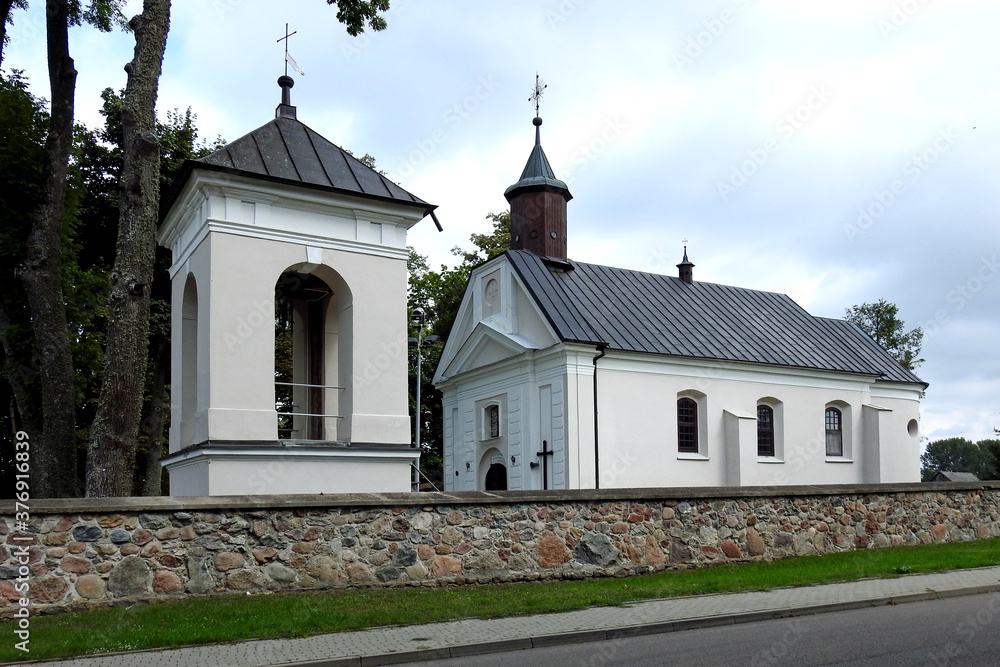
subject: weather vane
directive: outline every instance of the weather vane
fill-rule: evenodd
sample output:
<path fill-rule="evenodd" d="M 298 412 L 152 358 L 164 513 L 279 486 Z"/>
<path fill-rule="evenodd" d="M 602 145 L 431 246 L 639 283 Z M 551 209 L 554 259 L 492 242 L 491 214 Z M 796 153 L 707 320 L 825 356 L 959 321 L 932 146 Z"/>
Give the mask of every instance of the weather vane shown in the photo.
<path fill-rule="evenodd" d="M 286 22 L 285 35 L 281 38 L 275 41 L 278 42 L 284 41 L 284 56 L 285 62 L 284 75 L 287 76 L 288 68 L 289 64 L 298 73 L 303 76 L 305 75 L 304 71 L 300 68 L 294 59 L 290 55 L 288 51 L 288 43 L 289 39 L 292 35 L 297 34 L 298 31 L 288 32 L 289 24 Z"/>
<path fill-rule="evenodd" d="M 536 113 L 536 117 L 539 116 L 539 112 L 540 100 L 544 91 L 548 85 L 541 81 L 538 74 L 536 72 L 536 82 L 532 93 L 528 100 L 530 102 L 534 102 Z"/>

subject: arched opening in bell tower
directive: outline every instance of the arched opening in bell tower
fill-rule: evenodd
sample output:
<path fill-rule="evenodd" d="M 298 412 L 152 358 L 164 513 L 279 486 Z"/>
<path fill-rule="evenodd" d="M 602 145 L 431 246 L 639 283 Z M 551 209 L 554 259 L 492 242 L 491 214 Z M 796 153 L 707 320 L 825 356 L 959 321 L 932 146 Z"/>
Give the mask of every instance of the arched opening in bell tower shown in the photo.
<path fill-rule="evenodd" d="M 181 387 L 180 436 L 182 446 L 194 445 L 196 440 L 195 425 L 196 416 L 199 410 L 198 379 L 199 358 L 198 351 L 199 342 L 198 311 L 198 290 L 196 281 L 193 275 L 188 275 L 184 285 L 181 308 L 181 377 L 176 380 Z"/>
<path fill-rule="evenodd" d="M 344 342 L 350 340 L 350 297 L 345 285 L 342 289 L 334 289 L 340 277 L 330 270 L 326 280 L 313 266 L 285 271 L 275 284 L 275 406 L 278 417 L 278 437 L 283 440 L 345 441 L 350 439 L 342 423 L 349 408 L 349 373 L 344 373 L 345 365 L 350 367 L 349 350 L 342 349 Z M 306 273 L 303 268 L 314 268 Z"/>

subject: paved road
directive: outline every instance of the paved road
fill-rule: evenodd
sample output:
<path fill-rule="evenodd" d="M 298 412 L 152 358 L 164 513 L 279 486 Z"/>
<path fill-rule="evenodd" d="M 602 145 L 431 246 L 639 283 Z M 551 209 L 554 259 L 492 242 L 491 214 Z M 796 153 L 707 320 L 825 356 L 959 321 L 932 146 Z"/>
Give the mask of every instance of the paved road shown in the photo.
<path fill-rule="evenodd" d="M 925 632 L 905 646 L 917 646 L 917 653 L 927 665 L 1000 664 L 1000 647 L 996 647 L 986 663 L 976 663 L 971 650 L 981 644 L 982 628 L 990 624 L 994 635 L 1000 636 L 1000 596 L 1000 566 L 948 572 L 753 592 L 683 597 L 552 614 L 494 619 L 469 619 L 403 627 L 374 628 L 363 631 L 326 634 L 303 638 L 261 640 L 76 658 L 55 663 L 60 667 L 199 667 L 219 665 L 247 667 L 306 665 L 313 667 L 367 667 L 421 659 L 430 660 L 463 656 L 455 665 L 481 665 L 499 650 L 512 651 L 495 656 L 504 664 L 542 660 L 547 667 L 553 659 L 539 652 L 551 646 L 573 644 L 581 651 L 566 664 L 580 665 L 639 664 L 719 664 L 694 661 L 726 646 L 727 633 L 691 635 L 688 630 L 748 624 L 777 618 L 775 627 L 735 641 L 737 659 L 729 659 L 721 664 L 748 665 L 756 655 L 759 664 L 768 664 L 769 647 L 789 648 L 788 659 L 804 646 L 832 647 L 831 658 L 845 659 L 852 646 L 877 647 L 885 643 L 883 636 L 865 628 L 858 638 L 849 639 L 847 629 L 832 630 L 816 612 L 834 613 L 852 609 L 870 610 L 875 618 L 890 605 L 906 602 L 900 609 L 929 599 L 996 594 L 972 618 L 979 626 L 961 626 L 962 612 L 941 611 L 943 638 L 937 641 L 946 652 L 918 643 L 934 637 Z M 652 645 L 647 654 L 621 660 L 618 653 L 606 654 L 606 650 L 647 646 L 637 638 L 616 644 L 615 638 L 641 636 L 663 636 L 669 644 L 682 635 L 696 637 L 693 647 Z M 800 640 L 784 636 L 797 617 L 819 624 Z M 965 652 L 949 660 L 948 642 Z M 905 624 L 894 634 L 910 636 L 910 626 Z M 972 641 L 965 640 L 970 628 L 974 630 Z M 893 664 L 879 659 L 879 667 Z M 875 654 L 861 651 L 861 657 Z M 800 662 L 795 664 L 837 664 Z"/>
<path fill-rule="evenodd" d="M 409 664 L 414 665 L 500 667 L 540 665 L 546 667 L 600 667 L 613 665 L 646 666 L 675 665 L 686 667 L 744 665 L 751 667 L 770 665 L 886 667 L 918 665 L 932 667 L 957 666 L 968 667 L 1000 665 L 1000 593 L 985 594 L 807 616 L 604 641 Z"/>

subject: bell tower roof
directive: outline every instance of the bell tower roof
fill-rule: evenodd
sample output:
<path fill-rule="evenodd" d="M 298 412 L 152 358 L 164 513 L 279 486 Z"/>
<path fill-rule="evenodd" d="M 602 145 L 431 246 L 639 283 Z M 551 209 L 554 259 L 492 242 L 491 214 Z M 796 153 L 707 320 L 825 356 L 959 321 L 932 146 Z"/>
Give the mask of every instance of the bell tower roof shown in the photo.
<path fill-rule="evenodd" d="M 516 183 L 507 188 L 504 194 L 509 198 L 517 189 L 541 186 L 548 186 L 565 191 L 565 197 L 567 201 L 572 198 L 567 185 L 564 181 L 557 179 L 549 161 L 540 143 L 540 127 L 543 121 L 537 115 L 533 120 L 536 129 L 535 136 L 535 143 L 519 179 Z"/>
<path fill-rule="evenodd" d="M 511 206 L 511 248 L 515 250 L 529 250 L 545 256 L 563 260 L 567 259 L 567 203 L 572 196 L 565 182 L 557 179 L 541 145 L 540 138 L 541 118 L 538 114 L 539 101 L 545 86 L 536 74 L 536 84 L 529 101 L 534 101 L 536 113 L 533 123 L 535 127 L 535 143 L 519 180 L 503 193 Z"/>

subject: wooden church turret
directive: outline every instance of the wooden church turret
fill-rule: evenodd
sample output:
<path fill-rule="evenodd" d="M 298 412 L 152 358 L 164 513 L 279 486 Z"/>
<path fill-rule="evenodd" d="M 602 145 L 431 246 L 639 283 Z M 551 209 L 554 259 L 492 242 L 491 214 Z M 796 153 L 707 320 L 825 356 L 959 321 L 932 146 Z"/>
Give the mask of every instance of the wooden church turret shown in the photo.
<path fill-rule="evenodd" d="M 682 262 L 676 265 L 679 270 L 679 277 L 682 281 L 691 284 L 693 281 L 693 269 L 695 265 L 689 261 L 687 254 L 687 249 L 685 244 Z"/>
<path fill-rule="evenodd" d="M 536 117 L 532 120 L 536 130 L 534 146 L 518 182 L 510 186 L 504 193 L 511 207 L 511 247 L 516 250 L 525 249 L 547 256 L 562 259 L 567 259 L 567 203 L 572 196 L 565 182 L 557 179 L 540 143 L 540 127 L 542 120 L 538 115 L 538 102 L 544 87 L 536 75 L 535 91 L 530 99 L 536 103 Z"/>

